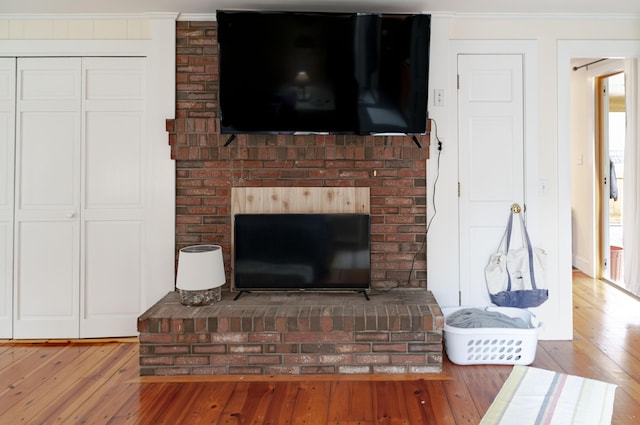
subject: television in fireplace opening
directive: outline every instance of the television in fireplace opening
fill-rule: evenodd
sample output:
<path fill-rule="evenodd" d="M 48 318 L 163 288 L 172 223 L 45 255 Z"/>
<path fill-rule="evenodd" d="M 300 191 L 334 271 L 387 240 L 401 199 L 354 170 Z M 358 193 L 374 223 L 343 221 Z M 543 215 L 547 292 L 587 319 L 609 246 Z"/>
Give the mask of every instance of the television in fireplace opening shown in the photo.
<path fill-rule="evenodd" d="M 237 291 L 363 291 L 370 289 L 370 216 L 366 214 L 313 214 L 238 214 L 234 216 L 234 249 L 233 288 Z"/>

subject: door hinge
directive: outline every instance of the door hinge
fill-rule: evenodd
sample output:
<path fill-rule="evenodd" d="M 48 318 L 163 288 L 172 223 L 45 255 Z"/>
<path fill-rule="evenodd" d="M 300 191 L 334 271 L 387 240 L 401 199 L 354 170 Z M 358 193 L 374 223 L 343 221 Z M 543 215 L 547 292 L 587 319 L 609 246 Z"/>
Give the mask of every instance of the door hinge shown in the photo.
<path fill-rule="evenodd" d="M 461 186 L 459 181 L 458 183 L 458 197 L 462 196 L 461 195 Z"/>
<path fill-rule="evenodd" d="M 456 83 L 458 91 L 460 88 L 460 76 L 461 75 L 457 74 L 456 79 L 457 79 Z"/>
<path fill-rule="evenodd" d="M 462 294 L 460 290 L 458 295 L 459 295 L 458 305 L 462 305 L 462 300 L 461 302 L 462 296 Z"/>

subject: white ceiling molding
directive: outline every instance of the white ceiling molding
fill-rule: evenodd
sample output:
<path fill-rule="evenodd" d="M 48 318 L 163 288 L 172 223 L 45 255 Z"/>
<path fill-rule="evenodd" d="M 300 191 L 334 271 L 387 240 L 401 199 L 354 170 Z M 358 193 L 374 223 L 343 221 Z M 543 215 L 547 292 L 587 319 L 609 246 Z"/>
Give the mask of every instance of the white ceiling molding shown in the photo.
<path fill-rule="evenodd" d="M 90 14 L 115 13 L 173 12 L 189 15 L 209 15 L 220 9 L 276 10 L 377 12 L 394 13 L 414 13 L 419 11 L 463 13 L 481 13 L 554 14 L 558 13 L 571 14 L 621 14 L 640 15 L 640 0 L 518 0 L 396 0 L 391 2 L 387 0 L 209 0 L 114 0 L 104 1 L 72 0 L 0 0 L 0 15 L 9 13 L 40 14 L 64 14 L 85 13 Z"/>

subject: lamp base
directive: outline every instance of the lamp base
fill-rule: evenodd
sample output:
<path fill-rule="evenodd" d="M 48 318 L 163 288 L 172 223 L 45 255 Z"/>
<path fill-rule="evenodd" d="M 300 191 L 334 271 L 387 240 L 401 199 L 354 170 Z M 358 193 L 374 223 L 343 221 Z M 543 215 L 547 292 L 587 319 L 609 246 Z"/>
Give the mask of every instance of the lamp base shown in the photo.
<path fill-rule="evenodd" d="M 179 289 L 180 298 L 183 305 L 190 306 L 199 306 L 208 305 L 215 302 L 219 302 L 221 299 L 221 287 L 216 288 L 201 290 L 189 290 Z"/>

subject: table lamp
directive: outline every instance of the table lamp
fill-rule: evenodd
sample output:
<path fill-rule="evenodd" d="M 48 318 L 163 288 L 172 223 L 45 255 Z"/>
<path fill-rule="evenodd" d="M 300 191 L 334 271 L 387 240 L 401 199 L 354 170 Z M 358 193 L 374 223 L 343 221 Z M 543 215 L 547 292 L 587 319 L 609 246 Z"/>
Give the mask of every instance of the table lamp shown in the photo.
<path fill-rule="evenodd" d="M 221 300 L 221 287 L 226 283 L 223 259 L 221 246 L 215 245 L 195 245 L 183 248 L 179 252 L 176 286 L 179 291 L 182 304 L 194 306 L 207 305 Z"/>

